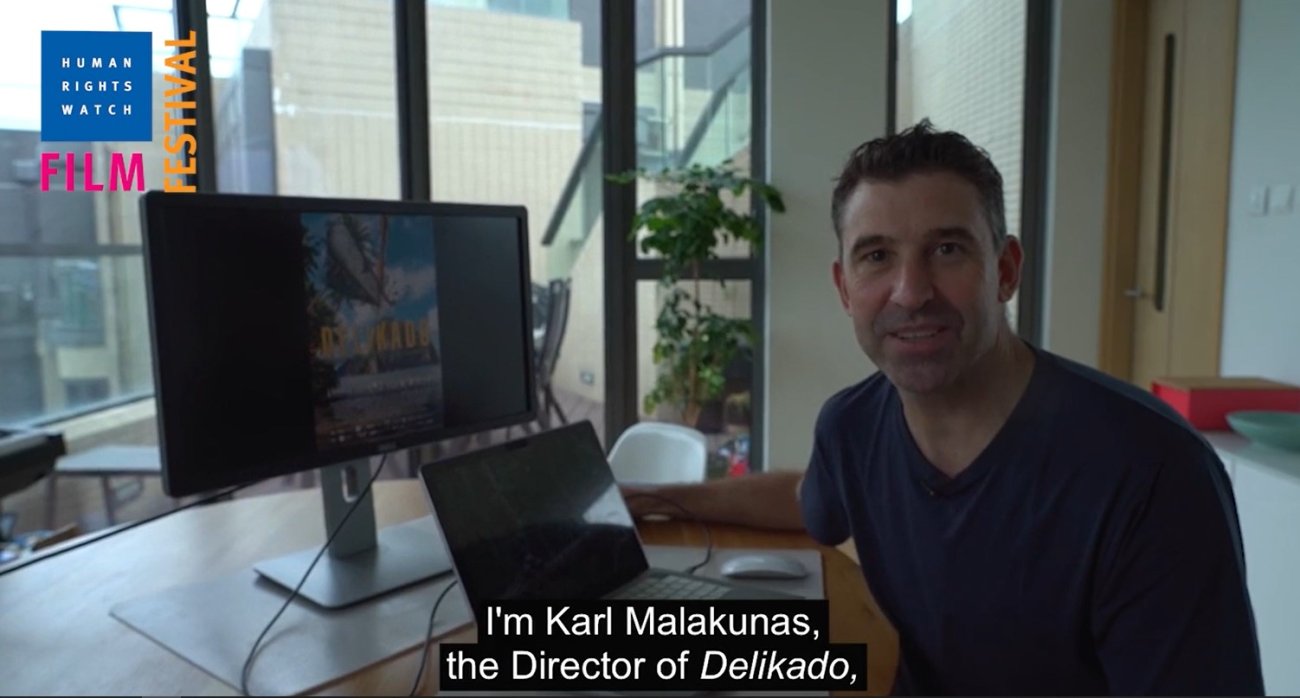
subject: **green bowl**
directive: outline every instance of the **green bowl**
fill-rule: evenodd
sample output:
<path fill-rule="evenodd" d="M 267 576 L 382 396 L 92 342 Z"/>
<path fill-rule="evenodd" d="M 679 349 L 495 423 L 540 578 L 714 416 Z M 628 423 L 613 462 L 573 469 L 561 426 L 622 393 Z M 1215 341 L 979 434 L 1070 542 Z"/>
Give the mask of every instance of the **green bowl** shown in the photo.
<path fill-rule="evenodd" d="M 1238 411 L 1226 415 L 1226 419 L 1234 431 L 1256 443 L 1286 450 L 1300 451 L 1300 412 L 1260 411 Z"/>

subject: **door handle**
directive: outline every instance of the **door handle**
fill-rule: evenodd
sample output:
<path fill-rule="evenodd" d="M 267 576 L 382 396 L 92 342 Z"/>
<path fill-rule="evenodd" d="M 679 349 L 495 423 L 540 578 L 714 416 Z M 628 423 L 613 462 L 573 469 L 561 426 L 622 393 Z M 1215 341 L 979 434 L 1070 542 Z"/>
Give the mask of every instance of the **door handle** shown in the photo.
<path fill-rule="evenodd" d="M 1137 300 L 1142 298 L 1148 295 L 1140 288 L 1130 288 L 1123 291 L 1123 295 L 1129 298 Z"/>
<path fill-rule="evenodd" d="M 1169 252 L 1170 201 L 1173 118 L 1176 50 L 1176 36 L 1172 33 L 1165 36 L 1162 100 L 1159 183 L 1153 299 L 1155 310 L 1160 313 L 1165 310 L 1167 278 L 1167 259 Z"/>

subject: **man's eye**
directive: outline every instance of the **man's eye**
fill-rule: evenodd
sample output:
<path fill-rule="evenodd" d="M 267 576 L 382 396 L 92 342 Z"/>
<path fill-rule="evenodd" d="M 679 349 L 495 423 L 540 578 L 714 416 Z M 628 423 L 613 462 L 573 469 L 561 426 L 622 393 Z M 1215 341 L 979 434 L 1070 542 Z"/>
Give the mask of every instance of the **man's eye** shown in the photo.
<path fill-rule="evenodd" d="M 949 242 L 947 243 L 942 243 L 938 246 L 937 251 L 940 255 L 946 256 L 958 253 L 962 249 L 960 245 L 956 243 Z"/>
<path fill-rule="evenodd" d="M 887 259 L 888 253 L 884 250 L 872 250 L 863 255 L 862 259 L 871 263 L 882 263 Z"/>

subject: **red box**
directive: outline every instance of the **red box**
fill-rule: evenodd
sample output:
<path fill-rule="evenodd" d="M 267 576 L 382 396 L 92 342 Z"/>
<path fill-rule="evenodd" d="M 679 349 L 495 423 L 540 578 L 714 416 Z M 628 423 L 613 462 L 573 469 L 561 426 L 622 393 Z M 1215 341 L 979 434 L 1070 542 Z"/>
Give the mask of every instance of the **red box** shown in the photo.
<path fill-rule="evenodd" d="M 1249 377 L 1193 377 L 1189 378 L 1156 378 L 1152 386 L 1152 392 L 1169 404 L 1195 427 L 1204 430 L 1230 430 L 1226 418 L 1227 413 L 1246 410 L 1260 410 L 1300 412 L 1300 387 L 1265 379 Z"/>

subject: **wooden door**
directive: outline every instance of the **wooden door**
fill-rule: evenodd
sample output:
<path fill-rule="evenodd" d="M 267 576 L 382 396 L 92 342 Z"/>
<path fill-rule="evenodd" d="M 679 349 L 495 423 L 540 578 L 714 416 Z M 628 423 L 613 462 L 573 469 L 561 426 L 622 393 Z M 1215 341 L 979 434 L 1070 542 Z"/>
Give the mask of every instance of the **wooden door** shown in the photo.
<path fill-rule="evenodd" d="M 1149 0 L 1145 19 L 1140 98 L 1141 116 L 1137 153 L 1111 148 L 1120 167 L 1139 167 L 1137 213 L 1127 246 L 1122 235 L 1109 237 L 1108 257 L 1128 253 L 1134 257 L 1127 273 L 1107 276 L 1123 286 L 1108 297 L 1131 306 L 1118 312 L 1131 320 L 1131 332 L 1114 333 L 1108 341 L 1130 343 L 1126 351 L 1103 350 L 1103 356 L 1122 357 L 1107 368 L 1145 388 L 1160 375 L 1201 376 L 1218 374 L 1235 72 L 1237 5 L 1236 0 Z M 1110 187 L 1122 186 L 1112 166 Z"/>

